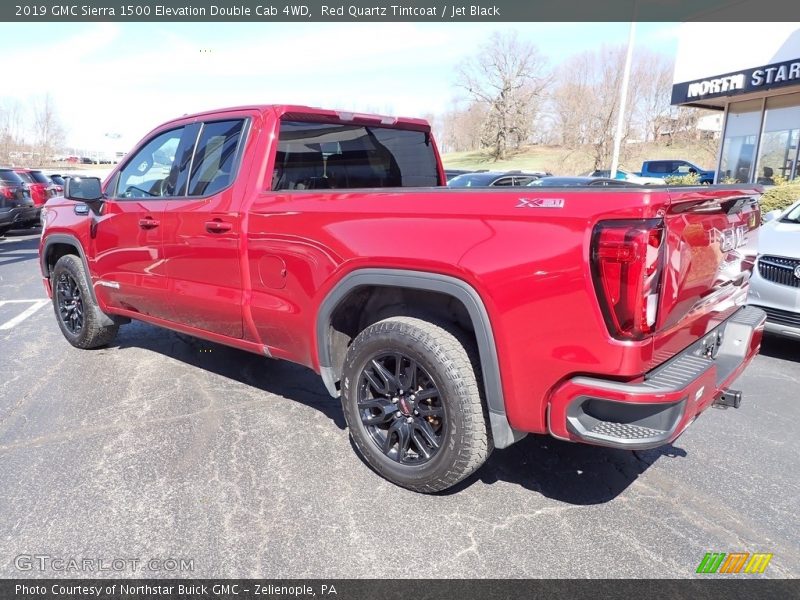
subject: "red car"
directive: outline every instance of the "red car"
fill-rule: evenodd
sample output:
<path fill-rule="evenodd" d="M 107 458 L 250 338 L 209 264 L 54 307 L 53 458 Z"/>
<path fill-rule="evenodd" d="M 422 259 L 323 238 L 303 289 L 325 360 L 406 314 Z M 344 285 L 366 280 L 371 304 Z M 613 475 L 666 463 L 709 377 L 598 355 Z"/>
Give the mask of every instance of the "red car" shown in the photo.
<path fill-rule="evenodd" d="M 50 179 L 40 170 L 18 168 L 14 171 L 28 184 L 35 206 L 42 206 L 48 199 L 57 195 L 56 187 Z"/>
<path fill-rule="evenodd" d="M 340 398 L 355 448 L 377 472 L 396 484 L 421 492 L 444 490 L 476 471 L 494 449 L 506 447 L 531 432 L 584 443 L 628 449 L 653 448 L 673 441 L 710 405 L 738 407 L 742 394 L 730 387 L 760 349 L 765 312 L 745 305 L 760 220 L 759 189 L 745 186 L 448 189 L 428 122 L 292 106 L 254 106 L 185 116 L 155 128 L 102 183 L 96 178 L 66 179 L 65 198 L 50 199 L 44 209 L 40 256 L 43 280 L 63 336 L 77 348 L 107 345 L 131 318 L 267 356 L 297 362 L 318 372 L 331 395 Z"/>

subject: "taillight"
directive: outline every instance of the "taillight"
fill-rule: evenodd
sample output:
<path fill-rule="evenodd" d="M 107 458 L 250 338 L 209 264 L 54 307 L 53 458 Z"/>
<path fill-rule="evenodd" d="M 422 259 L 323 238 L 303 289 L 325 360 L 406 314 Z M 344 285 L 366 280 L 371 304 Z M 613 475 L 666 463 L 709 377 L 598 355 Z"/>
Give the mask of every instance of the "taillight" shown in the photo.
<path fill-rule="evenodd" d="M 658 301 L 664 257 L 664 225 L 660 219 L 629 221 L 605 221 L 595 226 L 592 237 L 591 258 L 591 267 L 594 286 L 606 324 L 611 334 L 617 339 L 640 340 L 654 331 L 657 319 Z"/>

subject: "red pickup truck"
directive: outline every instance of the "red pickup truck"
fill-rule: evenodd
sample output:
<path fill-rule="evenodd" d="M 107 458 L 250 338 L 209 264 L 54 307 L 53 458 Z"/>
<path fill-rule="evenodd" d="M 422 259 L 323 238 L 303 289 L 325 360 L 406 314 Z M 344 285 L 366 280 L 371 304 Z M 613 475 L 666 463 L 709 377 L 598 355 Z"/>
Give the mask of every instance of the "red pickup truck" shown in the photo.
<path fill-rule="evenodd" d="M 448 189 L 429 125 L 422 121 L 290 106 L 251 106 L 185 116 L 155 128 L 102 183 L 93 178 L 68 179 L 64 195 L 46 203 L 40 250 L 41 271 L 62 334 L 77 348 L 93 348 L 111 343 L 120 325 L 136 319 L 266 356 L 297 362 L 319 372 L 332 397 L 340 396 L 352 439 L 368 464 L 394 483 L 423 493 L 447 489 L 476 470 L 495 448 L 505 448 L 530 432 L 586 443 L 634 450 L 671 443 L 709 405 L 738 406 L 741 394 L 729 387 L 759 350 L 766 315 L 744 305 L 760 220 L 757 187 Z"/>

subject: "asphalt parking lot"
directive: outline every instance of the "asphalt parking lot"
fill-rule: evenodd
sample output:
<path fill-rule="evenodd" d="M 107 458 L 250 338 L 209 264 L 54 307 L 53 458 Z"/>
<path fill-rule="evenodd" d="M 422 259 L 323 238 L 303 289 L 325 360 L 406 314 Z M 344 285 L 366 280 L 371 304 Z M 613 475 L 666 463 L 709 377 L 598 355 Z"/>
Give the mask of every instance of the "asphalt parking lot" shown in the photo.
<path fill-rule="evenodd" d="M 371 472 L 353 452 L 340 408 L 313 373 L 301 367 L 194 340 L 141 323 L 123 327 L 113 347 L 92 351 L 75 350 L 62 338 L 42 288 L 37 265 L 38 233 L 10 232 L 0 246 L 0 577 L 59 576 L 52 568 L 19 571 L 19 555 L 100 559 L 191 559 L 192 572 L 123 570 L 115 576 L 272 577 L 691 577 L 706 552 L 771 552 L 774 556 L 764 576 L 800 577 L 800 468 L 800 342 L 767 337 L 760 355 L 738 383 L 744 394 L 742 409 L 707 411 L 674 445 L 651 451 L 631 452 L 569 444 L 542 436 L 530 436 L 507 450 L 497 451 L 481 470 L 449 493 L 426 497 L 395 487 Z"/>

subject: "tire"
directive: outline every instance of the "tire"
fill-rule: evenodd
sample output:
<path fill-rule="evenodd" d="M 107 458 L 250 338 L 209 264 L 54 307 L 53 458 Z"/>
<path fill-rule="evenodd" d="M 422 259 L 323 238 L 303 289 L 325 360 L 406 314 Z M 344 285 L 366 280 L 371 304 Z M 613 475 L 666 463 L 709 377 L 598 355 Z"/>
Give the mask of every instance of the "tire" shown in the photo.
<path fill-rule="evenodd" d="M 51 282 L 54 312 L 62 333 L 69 343 L 77 348 L 88 349 L 104 346 L 110 343 L 116 335 L 120 326 L 114 325 L 106 326 L 101 324 L 106 318 L 94 301 L 88 285 L 88 279 L 81 261 L 76 255 L 65 255 L 58 260 L 51 274 Z"/>
<path fill-rule="evenodd" d="M 418 492 L 431 493 L 448 489 L 474 472 L 485 462 L 493 449 L 487 418 L 476 373 L 477 355 L 471 342 L 437 324 L 413 317 L 393 317 L 378 322 L 364 329 L 351 344 L 345 358 L 342 376 L 342 398 L 344 414 L 354 443 L 360 455 L 379 474 L 396 485 Z"/>
<path fill-rule="evenodd" d="M 4 236 L 11 228 L 10 226 L 0 226 L 0 236 Z"/>

